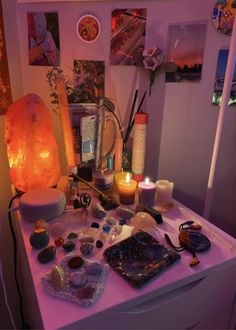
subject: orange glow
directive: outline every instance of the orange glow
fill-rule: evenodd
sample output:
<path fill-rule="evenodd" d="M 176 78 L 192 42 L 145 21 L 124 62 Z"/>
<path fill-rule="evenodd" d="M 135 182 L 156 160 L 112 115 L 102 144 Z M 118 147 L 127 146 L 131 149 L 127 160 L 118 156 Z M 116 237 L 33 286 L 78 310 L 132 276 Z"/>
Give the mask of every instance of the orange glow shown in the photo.
<path fill-rule="evenodd" d="M 44 187 L 52 187 L 56 185 L 60 177 L 60 168 L 56 142 L 52 133 L 52 124 L 49 110 L 38 96 L 34 94 L 28 94 L 18 100 L 9 107 L 6 114 L 6 128 L 5 137 L 7 145 L 7 149 L 10 171 L 10 179 L 17 189 L 24 192 L 34 189 Z"/>

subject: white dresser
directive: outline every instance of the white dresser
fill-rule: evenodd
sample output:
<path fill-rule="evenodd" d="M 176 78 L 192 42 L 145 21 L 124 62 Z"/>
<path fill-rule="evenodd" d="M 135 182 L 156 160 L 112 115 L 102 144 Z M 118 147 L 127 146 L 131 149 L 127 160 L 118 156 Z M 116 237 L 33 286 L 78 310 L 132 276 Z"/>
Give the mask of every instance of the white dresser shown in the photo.
<path fill-rule="evenodd" d="M 45 264 L 40 264 L 37 260 L 38 251 L 31 248 L 29 241 L 29 237 L 33 230 L 33 224 L 23 221 L 18 214 L 16 223 L 20 255 L 23 294 L 28 313 L 28 321 L 32 328 L 57 329 L 181 329 L 235 329 L 236 321 L 236 240 L 176 201 L 174 201 L 174 208 L 162 215 L 164 222 L 158 226 L 157 238 L 167 246 L 162 235 L 167 232 L 175 244 L 178 242 L 178 227 L 180 223 L 189 220 L 196 221 L 202 225 L 202 233 L 206 234 L 212 243 L 210 250 L 198 254 L 201 263 L 195 267 L 188 266 L 192 256 L 187 252 L 181 252 L 181 259 L 158 274 L 150 281 L 139 289 L 134 288 L 110 268 L 104 290 L 95 305 L 88 308 L 84 308 L 72 302 L 56 298 L 45 291 L 41 282 L 42 275 L 49 271 L 54 263 L 58 263 L 65 254 L 62 250 L 58 250 L 55 261 Z M 89 258 L 93 260 L 101 260 L 104 248 Z M 129 235 L 131 228 L 125 225 L 120 241 Z"/>

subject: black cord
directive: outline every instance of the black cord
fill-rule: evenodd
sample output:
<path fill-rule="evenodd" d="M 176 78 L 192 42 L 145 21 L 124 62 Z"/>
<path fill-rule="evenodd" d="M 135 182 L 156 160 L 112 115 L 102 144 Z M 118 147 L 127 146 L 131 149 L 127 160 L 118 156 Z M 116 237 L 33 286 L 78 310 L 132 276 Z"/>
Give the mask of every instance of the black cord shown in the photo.
<path fill-rule="evenodd" d="M 14 277 L 18 294 L 19 298 L 20 313 L 22 325 L 21 324 L 21 329 L 30 329 L 29 325 L 26 323 L 23 310 L 23 301 L 19 283 L 17 275 L 17 241 L 12 221 L 11 212 L 10 210 L 8 213 L 9 224 L 12 237 L 13 241 L 14 262 Z M 19 197 L 19 194 L 13 196 L 10 201 L 9 204 L 8 209 L 11 209 L 12 205 L 14 200 Z"/>

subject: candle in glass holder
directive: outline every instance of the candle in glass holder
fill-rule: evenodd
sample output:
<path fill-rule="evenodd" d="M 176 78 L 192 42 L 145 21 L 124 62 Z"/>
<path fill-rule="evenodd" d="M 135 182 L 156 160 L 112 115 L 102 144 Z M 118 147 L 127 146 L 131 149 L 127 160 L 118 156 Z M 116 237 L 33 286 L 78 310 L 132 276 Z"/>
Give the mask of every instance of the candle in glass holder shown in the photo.
<path fill-rule="evenodd" d="M 159 180 L 157 181 L 156 182 L 156 196 L 157 202 L 162 203 L 166 203 L 171 202 L 173 193 L 174 183 L 169 181 L 170 180 Z"/>
<path fill-rule="evenodd" d="M 94 179 L 95 187 L 102 191 L 105 191 L 112 188 L 113 182 L 113 172 L 111 171 L 98 171 L 94 173 Z"/>
<path fill-rule="evenodd" d="M 155 203 L 156 184 L 154 182 L 150 182 L 149 178 L 145 178 L 145 180 L 138 183 L 138 191 L 139 203 L 144 204 L 149 206 L 153 206 Z"/>
<path fill-rule="evenodd" d="M 125 178 L 118 181 L 118 188 L 119 200 L 121 204 L 129 205 L 134 203 L 137 183 L 135 180 L 131 180 L 131 174 L 129 173 L 128 172 Z"/>
<path fill-rule="evenodd" d="M 118 187 L 118 182 L 121 180 L 123 180 L 127 177 L 125 176 L 129 173 L 127 171 L 123 171 L 123 169 L 120 171 L 115 172 L 114 177 L 115 186 Z"/>

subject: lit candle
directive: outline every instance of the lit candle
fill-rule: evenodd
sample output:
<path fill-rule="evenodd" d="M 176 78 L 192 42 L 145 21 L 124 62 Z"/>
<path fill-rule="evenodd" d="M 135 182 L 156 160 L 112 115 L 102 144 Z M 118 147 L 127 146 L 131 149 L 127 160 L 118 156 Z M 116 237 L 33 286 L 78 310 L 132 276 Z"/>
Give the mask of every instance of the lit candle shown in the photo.
<path fill-rule="evenodd" d="M 164 203 L 171 202 L 172 198 L 173 189 L 174 187 L 174 183 L 169 181 L 170 180 L 159 180 L 157 181 L 156 182 L 156 190 L 157 202 L 162 203 Z"/>
<path fill-rule="evenodd" d="M 128 172 L 125 178 L 118 181 L 118 190 L 120 203 L 123 204 L 129 205 L 134 203 L 137 183 L 135 180 L 131 180 L 131 174 L 129 173 Z"/>
<path fill-rule="evenodd" d="M 109 189 L 112 188 L 113 182 L 113 172 L 111 171 L 98 171 L 94 173 L 94 179 L 95 187 L 99 189 L 100 190 L 104 191 Z"/>
<path fill-rule="evenodd" d="M 119 171 L 115 172 L 114 176 L 115 186 L 118 187 L 118 182 L 121 180 L 123 180 L 127 177 L 125 176 L 129 173 L 127 171 L 123 171 L 123 169 L 120 170 L 122 171 Z"/>
<path fill-rule="evenodd" d="M 150 182 L 149 178 L 145 178 L 145 180 L 138 183 L 138 189 L 139 203 L 141 203 L 150 206 L 154 205 L 155 203 L 156 184 L 154 182 Z"/>

